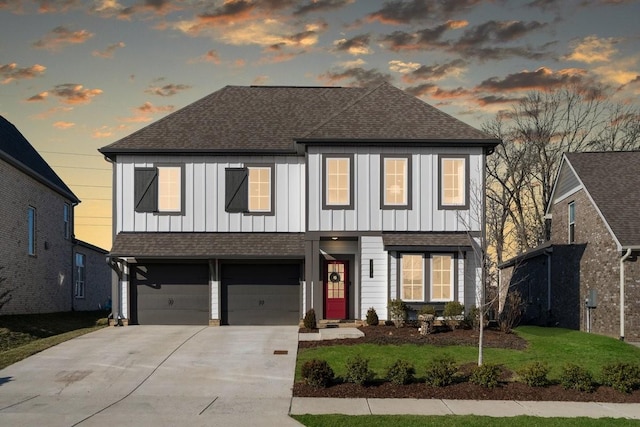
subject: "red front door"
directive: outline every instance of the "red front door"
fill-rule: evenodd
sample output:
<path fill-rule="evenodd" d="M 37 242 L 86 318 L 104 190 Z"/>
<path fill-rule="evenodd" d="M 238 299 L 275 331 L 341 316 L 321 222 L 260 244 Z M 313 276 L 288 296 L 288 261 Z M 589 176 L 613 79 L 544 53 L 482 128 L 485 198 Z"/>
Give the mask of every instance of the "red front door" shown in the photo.
<path fill-rule="evenodd" d="M 326 319 L 347 319 L 348 277 L 348 263 L 345 261 L 326 261 L 324 272 L 325 316 Z"/>

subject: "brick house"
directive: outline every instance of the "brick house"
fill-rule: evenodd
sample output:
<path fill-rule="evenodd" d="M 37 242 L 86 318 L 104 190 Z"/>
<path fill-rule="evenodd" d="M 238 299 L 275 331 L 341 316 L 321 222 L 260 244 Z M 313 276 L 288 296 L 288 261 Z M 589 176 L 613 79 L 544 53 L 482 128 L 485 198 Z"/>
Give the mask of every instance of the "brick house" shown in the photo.
<path fill-rule="evenodd" d="M 637 259 L 640 248 L 640 222 L 637 215 L 640 210 L 640 178 L 637 173 L 640 162 L 640 152 L 565 153 L 556 179 L 547 213 L 552 221 L 550 241 L 506 262 L 501 265 L 501 283 L 519 290 L 527 304 L 524 319 L 526 323 L 551 324 L 640 342 L 640 264 Z"/>
<path fill-rule="evenodd" d="M 0 314 L 23 314 L 70 311 L 75 310 L 96 310 L 110 298 L 110 270 L 106 262 L 106 251 L 76 239 L 74 235 L 74 208 L 80 201 L 23 136 L 9 121 L 0 116 L 0 217 L 2 221 L 0 228 L 0 277 L 5 279 L 0 286 Z"/>
<path fill-rule="evenodd" d="M 387 83 L 365 88 L 315 87 L 249 87 L 227 86 L 100 150 L 114 165 L 114 244 L 110 254 L 114 275 L 114 315 L 125 323 L 152 324 L 297 324 L 307 310 L 313 307 L 318 318 L 332 320 L 363 320 L 369 307 L 375 308 L 381 320 L 387 319 L 388 300 L 401 298 L 416 308 L 428 303 L 442 308 L 447 301 L 458 301 L 468 307 L 476 303 L 481 274 L 471 243 L 482 233 L 482 221 L 471 214 L 470 201 L 483 191 L 485 156 L 500 142 Z"/>

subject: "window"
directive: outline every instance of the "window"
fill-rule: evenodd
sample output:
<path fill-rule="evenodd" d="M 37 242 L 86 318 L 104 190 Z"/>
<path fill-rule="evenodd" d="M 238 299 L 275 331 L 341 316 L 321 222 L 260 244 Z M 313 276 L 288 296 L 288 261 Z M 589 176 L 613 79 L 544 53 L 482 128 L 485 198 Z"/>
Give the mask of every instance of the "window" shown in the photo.
<path fill-rule="evenodd" d="M 450 255 L 434 255 L 431 256 L 431 301 L 451 301 L 453 294 L 453 257 Z"/>
<path fill-rule="evenodd" d="M 64 238 L 68 240 L 69 239 L 70 239 L 70 205 L 65 203 L 63 208 L 63 212 L 64 234 Z"/>
<path fill-rule="evenodd" d="M 423 254 L 404 254 L 401 258 L 401 299 L 405 301 L 423 301 L 424 299 L 423 295 L 424 285 Z"/>
<path fill-rule="evenodd" d="M 454 208 L 458 209 L 461 208 L 466 209 L 468 206 L 467 182 L 468 176 L 468 164 L 466 156 L 462 157 L 449 156 L 445 157 L 440 157 L 440 172 L 439 176 L 440 192 L 440 209 Z"/>
<path fill-rule="evenodd" d="M 323 209 L 353 209 L 353 199 L 352 201 L 353 190 L 352 167 L 353 159 L 353 155 L 325 155 L 323 171 L 324 191 Z"/>
<path fill-rule="evenodd" d="M 273 214 L 274 198 L 275 190 L 273 176 L 273 165 L 247 165 L 246 167 L 236 168 L 227 168 L 225 171 L 225 211 L 232 213 L 244 213 L 264 215 Z"/>
<path fill-rule="evenodd" d="M 158 168 L 158 212 L 180 212 L 182 199 L 181 192 L 181 185 L 182 171 L 181 167 L 167 167 L 163 166 Z"/>
<path fill-rule="evenodd" d="M 272 167 L 268 166 L 250 166 L 248 169 L 248 208 L 249 212 L 262 213 L 272 213 L 272 196 L 273 192 L 272 183 Z"/>
<path fill-rule="evenodd" d="M 156 168 L 139 168 L 135 169 L 134 178 L 134 184 L 135 212 L 141 212 L 166 213 L 182 213 L 183 185 L 183 168 L 180 166 L 160 166 Z"/>
<path fill-rule="evenodd" d="M 28 231 L 28 255 L 36 255 L 35 243 L 36 245 L 36 211 L 34 207 L 28 207 L 27 219 Z"/>
<path fill-rule="evenodd" d="M 382 208 L 409 208 L 410 200 L 410 161 L 408 156 L 404 157 L 390 157 L 384 156 L 382 159 L 382 177 L 383 181 L 381 186 L 382 190 Z"/>
<path fill-rule="evenodd" d="M 75 279 L 74 296 L 77 298 L 84 298 L 85 294 L 85 288 L 86 266 L 86 259 L 85 255 L 80 253 L 75 253 Z"/>
<path fill-rule="evenodd" d="M 575 241 L 575 202 L 572 202 L 568 204 L 568 242 L 570 243 L 574 243 Z"/>

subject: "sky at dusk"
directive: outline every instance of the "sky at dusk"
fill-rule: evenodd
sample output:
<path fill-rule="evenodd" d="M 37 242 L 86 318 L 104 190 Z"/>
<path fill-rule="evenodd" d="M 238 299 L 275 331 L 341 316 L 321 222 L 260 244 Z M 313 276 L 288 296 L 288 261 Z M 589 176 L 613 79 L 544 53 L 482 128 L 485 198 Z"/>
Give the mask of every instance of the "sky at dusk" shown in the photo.
<path fill-rule="evenodd" d="M 111 167 L 96 150 L 113 142 L 154 121 L 227 85 L 361 86 L 382 78 L 477 128 L 529 91 L 567 85 L 605 85 L 619 102 L 640 103 L 640 1 L 620 0 L 415 0 L 393 1 L 359 0 L 246 0 L 190 1 L 46 0 L 36 1 L 0 0 L 0 114 L 15 125 L 83 202 L 76 209 L 76 237 L 107 249 L 111 248 Z"/>

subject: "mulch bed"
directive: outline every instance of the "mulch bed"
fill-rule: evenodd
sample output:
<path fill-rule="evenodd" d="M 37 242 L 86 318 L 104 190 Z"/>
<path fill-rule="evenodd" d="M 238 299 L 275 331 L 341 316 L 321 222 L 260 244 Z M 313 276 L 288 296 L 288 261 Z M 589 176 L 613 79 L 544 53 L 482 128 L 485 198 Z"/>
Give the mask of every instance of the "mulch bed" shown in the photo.
<path fill-rule="evenodd" d="M 501 381 L 498 387 L 490 389 L 467 382 L 460 382 L 444 387 L 430 387 L 421 382 L 405 385 L 396 385 L 389 382 L 376 381 L 366 386 L 338 382 L 327 388 L 316 388 L 300 383 L 294 384 L 293 395 L 297 397 L 371 398 L 411 398 L 436 399 L 505 400 L 554 401 L 633 403 L 640 403 L 640 389 L 628 394 L 621 393 L 609 387 L 601 386 L 591 393 L 567 390 L 556 384 L 545 387 L 530 387 L 519 382 Z M 465 345 L 478 346 L 478 332 L 473 330 L 457 329 L 450 331 L 440 331 L 426 336 L 420 335 L 415 327 L 397 328 L 390 326 L 377 326 L 375 327 L 359 327 L 365 334 L 363 338 L 319 341 L 299 341 L 299 348 L 313 348 L 321 346 L 342 345 L 352 345 L 365 343 L 380 344 L 394 344 Z M 506 334 L 498 330 L 488 329 L 484 331 L 484 347 L 503 348 L 522 350 L 526 348 L 527 342 L 513 334 Z M 507 378 L 511 377 L 511 372 L 505 371 L 502 377 Z M 472 366 L 462 366 L 461 371 L 469 371 Z"/>

